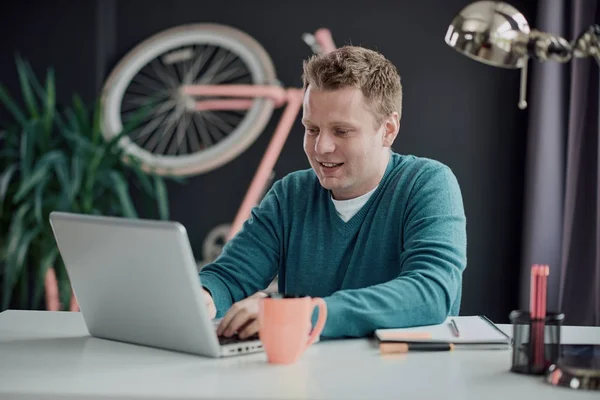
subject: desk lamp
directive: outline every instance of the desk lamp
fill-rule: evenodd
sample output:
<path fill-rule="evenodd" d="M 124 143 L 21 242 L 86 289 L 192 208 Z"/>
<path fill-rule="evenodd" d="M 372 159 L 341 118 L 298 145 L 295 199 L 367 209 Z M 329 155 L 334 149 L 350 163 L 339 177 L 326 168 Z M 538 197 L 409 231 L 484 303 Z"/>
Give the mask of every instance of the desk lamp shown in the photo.
<path fill-rule="evenodd" d="M 492 66 L 513 69 L 521 69 L 521 85 L 518 105 L 521 110 L 527 108 L 526 95 L 527 65 L 530 58 L 543 62 L 549 60 L 565 63 L 573 58 L 594 57 L 600 66 L 600 26 L 594 25 L 583 32 L 572 42 L 555 35 L 531 29 L 523 14 L 509 4 L 498 1 L 477 1 L 467 6 L 452 20 L 445 37 L 445 42 L 459 52 L 475 60 Z M 546 381 L 551 384 L 580 389 L 600 390 L 600 346 L 564 346 L 558 361 L 547 370 Z"/>
<path fill-rule="evenodd" d="M 527 108 L 526 95 L 527 64 L 530 57 L 539 61 L 551 60 L 563 63 L 570 61 L 573 57 L 578 58 L 592 56 L 600 64 L 600 25 L 593 25 L 583 32 L 572 43 L 562 37 L 531 29 L 523 14 L 509 4 L 498 1 L 477 1 L 464 8 L 452 21 L 446 33 L 445 40 L 448 45 L 463 54 L 477 61 L 496 67 L 515 69 L 521 69 L 521 80 L 519 108 L 523 109 Z"/>

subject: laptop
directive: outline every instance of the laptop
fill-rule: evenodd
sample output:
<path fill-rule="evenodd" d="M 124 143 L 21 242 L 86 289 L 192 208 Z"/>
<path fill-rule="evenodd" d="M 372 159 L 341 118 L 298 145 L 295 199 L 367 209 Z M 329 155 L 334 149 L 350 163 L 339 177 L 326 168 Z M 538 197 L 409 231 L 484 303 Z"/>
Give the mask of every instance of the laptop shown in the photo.
<path fill-rule="evenodd" d="M 258 352 L 264 350 L 257 335 L 243 340 L 236 337 L 220 338 L 216 333 L 217 321 L 210 318 L 204 299 L 197 267 L 185 228 L 178 222 L 135 219 L 87 215 L 53 211 L 50 215 L 51 227 L 88 331 L 94 337 L 188 353 L 215 358 Z"/>

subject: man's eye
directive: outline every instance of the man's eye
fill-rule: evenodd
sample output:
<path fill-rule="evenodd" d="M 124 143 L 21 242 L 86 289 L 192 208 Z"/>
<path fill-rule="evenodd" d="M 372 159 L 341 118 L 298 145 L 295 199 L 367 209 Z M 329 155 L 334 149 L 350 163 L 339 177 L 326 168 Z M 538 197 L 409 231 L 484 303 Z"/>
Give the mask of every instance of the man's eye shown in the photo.
<path fill-rule="evenodd" d="M 344 135 L 348 134 L 349 130 L 339 129 L 337 129 L 336 132 L 336 134 L 340 135 Z"/>
<path fill-rule="evenodd" d="M 311 135 L 315 135 L 319 133 L 319 130 L 315 128 L 308 128 L 307 127 L 306 132 Z"/>

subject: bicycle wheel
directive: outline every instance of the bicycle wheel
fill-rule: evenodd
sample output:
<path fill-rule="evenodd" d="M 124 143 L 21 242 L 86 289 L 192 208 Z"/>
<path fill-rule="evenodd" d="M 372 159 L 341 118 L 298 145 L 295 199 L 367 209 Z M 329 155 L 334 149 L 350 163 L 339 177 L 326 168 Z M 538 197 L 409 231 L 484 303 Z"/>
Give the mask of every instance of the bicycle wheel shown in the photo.
<path fill-rule="evenodd" d="M 102 126 L 104 137 L 109 140 L 119 134 L 130 119 L 142 110 L 145 115 L 132 131 L 120 139 L 119 145 L 123 147 L 127 156 L 133 156 L 141 162 L 143 168 L 164 175 L 186 176 L 203 173 L 215 169 L 236 157 L 255 141 L 267 124 L 273 111 L 273 101 L 265 98 L 254 99 L 250 108 L 243 110 L 211 110 L 195 111 L 193 98 L 183 94 L 180 89 L 183 84 L 278 84 L 271 59 L 262 46 L 247 34 L 231 27 L 215 24 L 194 24 L 175 27 L 152 36 L 134 47 L 116 66 L 106 80 L 102 93 Z"/>

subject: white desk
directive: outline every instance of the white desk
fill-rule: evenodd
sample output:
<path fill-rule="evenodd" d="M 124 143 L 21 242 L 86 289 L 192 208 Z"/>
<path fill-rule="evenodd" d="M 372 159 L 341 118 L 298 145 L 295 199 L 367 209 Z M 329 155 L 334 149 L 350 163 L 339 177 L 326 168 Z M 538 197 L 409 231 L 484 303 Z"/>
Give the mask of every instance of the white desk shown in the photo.
<path fill-rule="evenodd" d="M 453 352 L 413 353 L 402 356 L 382 357 L 372 341 L 366 339 L 322 342 L 311 347 L 297 364 L 289 366 L 275 366 L 266 363 L 266 357 L 263 353 L 217 360 L 99 339 L 90 338 L 80 313 L 20 311 L 6 311 L 0 314 L 0 398 L 21 399 L 191 399 L 297 399 L 305 398 L 324 399 L 511 399 L 600 399 L 598 392 L 551 387 L 539 377 L 509 373 L 511 350 L 490 350 L 486 351 L 458 350 Z M 600 328 L 582 327 L 563 327 L 563 340 L 569 343 L 600 343 Z M 502 329 L 508 330 L 510 326 L 500 325 Z"/>

